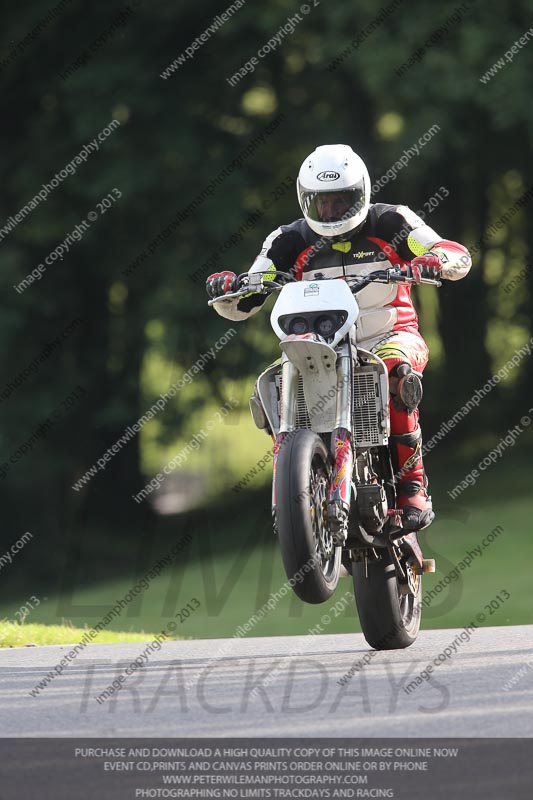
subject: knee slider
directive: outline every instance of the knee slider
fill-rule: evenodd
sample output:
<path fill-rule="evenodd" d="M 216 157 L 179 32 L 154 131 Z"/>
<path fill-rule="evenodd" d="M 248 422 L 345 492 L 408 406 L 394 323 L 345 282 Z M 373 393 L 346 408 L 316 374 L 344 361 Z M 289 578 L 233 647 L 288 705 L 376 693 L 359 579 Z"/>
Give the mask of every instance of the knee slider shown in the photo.
<path fill-rule="evenodd" d="M 421 377 L 418 373 L 414 372 L 409 364 L 404 362 L 395 366 L 390 373 L 390 391 L 394 408 L 399 411 L 406 411 L 411 414 L 417 409 L 422 399 L 423 393 Z"/>

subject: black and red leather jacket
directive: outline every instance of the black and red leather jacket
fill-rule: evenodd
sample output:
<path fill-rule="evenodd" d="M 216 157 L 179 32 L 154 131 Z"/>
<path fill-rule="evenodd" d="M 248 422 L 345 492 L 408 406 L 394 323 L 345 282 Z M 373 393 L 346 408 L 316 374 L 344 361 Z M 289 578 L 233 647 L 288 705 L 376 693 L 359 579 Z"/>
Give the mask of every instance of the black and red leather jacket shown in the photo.
<path fill-rule="evenodd" d="M 327 277 L 362 276 L 393 265 L 405 265 L 414 258 L 430 251 L 438 256 L 442 267 L 442 278 L 450 280 L 462 279 L 471 268 L 471 257 L 466 248 L 456 242 L 444 240 L 407 206 L 378 203 L 371 205 L 366 221 L 348 240 L 339 242 L 319 236 L 309 227 L 303 218 L 279 227 L 266 238 L 261 251 L 248 273 L 261 272 L 271 269 L 290 272 L 298 279 L 312 280 Z M 418 331 L 417 315 L 411 299 L 411 285 L 372 283 L 356 295 L 360 310 L 357 328 L 357 340 L 369 347 L 392 332 L 399 330 Z M 236 321 L 244 319 L 257 312 L 266 300 L 266 295 L 251 293 L 250 295 L 214 305 L 217 312 L 228 319 Z"/>

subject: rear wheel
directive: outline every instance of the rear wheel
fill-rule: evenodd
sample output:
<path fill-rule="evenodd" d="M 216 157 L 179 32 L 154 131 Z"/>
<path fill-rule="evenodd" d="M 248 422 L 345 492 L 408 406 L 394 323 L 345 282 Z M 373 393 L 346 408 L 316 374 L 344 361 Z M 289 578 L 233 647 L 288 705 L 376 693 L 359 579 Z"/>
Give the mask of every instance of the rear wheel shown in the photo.
<path fill-rule="evenodd" d="M 370 646 L 377 650 L 400 649 L 408 647 L 416 640 L 420 626 L 422 590 L 420 575 L 415 575 L 410 568 L 409 579 L 415 594 L 402 594 L 396 575 L 394 563 L 391 556 L 387 550 L 379 550 L 380 560 L 368 560 L 365 567 L 365 561 L 354 562 L 352 569 L 356 604 L 363 633 Z"/>
<path fill-rule="evenodd" d="M 276 466 L 276 519 L 283 563 L 288 579 L 294 581 L 293 590 L 303 601 L 314 604 L 326 601 L 333 593 L 338 583 L 341 561 L 341 547 L 335 547 L 327 524 L 326 515 L 330 475 L 328 451 L 320 436 L 306 429 L 300 429 L 291 434 L 282 444 Z"/>

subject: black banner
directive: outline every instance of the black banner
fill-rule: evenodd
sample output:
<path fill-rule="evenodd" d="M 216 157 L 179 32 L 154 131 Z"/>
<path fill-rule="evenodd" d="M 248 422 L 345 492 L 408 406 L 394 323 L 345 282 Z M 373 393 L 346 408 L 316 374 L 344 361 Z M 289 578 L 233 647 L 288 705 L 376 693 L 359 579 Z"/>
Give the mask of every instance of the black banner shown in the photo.
<path fill-rule="evenodd" d="M 470 800 L 530 800 L 533 794 L 533 739 L 525 739 L 328 739 L 133 739 L 0 739 L 1 774 L 0 797 L 4 800 L 86 800 L 121 800 L 143 798 L 285 798 L 292 800 L 306 798 L 405 798 L 411 800 L 448 800 L 456 796 Z"/>

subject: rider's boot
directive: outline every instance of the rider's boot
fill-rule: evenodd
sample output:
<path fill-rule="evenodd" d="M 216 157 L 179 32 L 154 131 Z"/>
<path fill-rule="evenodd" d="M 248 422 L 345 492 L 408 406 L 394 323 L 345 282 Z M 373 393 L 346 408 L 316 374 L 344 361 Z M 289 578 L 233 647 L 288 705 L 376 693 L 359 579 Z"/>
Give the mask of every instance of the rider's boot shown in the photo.
<path fill-rule="evenodd" d="M 391 435 L 389 439 L 393 466 L 397 482 L 398 507 L 402 510 L 402 525 L 405 531 L 410 532 L 422 530 L 430 525 L 435 516 L 432 507 L 431 498 L 427 493 L 427 478 L 425 474 L 422 457 L 422 439 L 421 430 L 419 426 L 413 431 L 401 434 Z"/>

